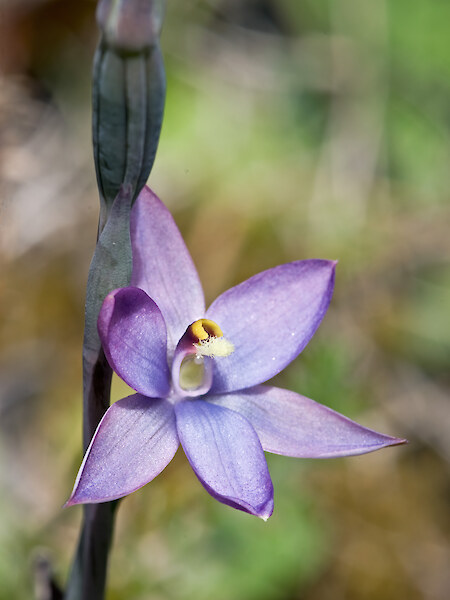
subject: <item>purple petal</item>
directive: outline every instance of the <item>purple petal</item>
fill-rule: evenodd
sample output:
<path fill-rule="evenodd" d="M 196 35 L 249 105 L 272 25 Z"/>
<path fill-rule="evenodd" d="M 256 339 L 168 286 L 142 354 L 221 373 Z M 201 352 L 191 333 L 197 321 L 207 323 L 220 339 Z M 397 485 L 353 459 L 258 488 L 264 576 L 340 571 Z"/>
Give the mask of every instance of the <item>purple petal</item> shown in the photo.
<path fill-rule="evenodd" d="M 213 405 L 203 400 L 185 400 L 175 406 L 178 434 L 187 457 L 194 471 L 202 484 L 209 493 L 220 502 L 260 517 L 265 520 L 273 513 L 273 489 L 264 454 L 257 436 L 251 425 L 241 415 L 222 407 Z"/>
<path fill-rule="evenodd" d="M 136 201 L 131 214 L 131 236 L 133 252 L 133 268 L 131 284 L 146 291 L 159 307 L 165 319 L 168 331 L 168 344 L 171 352 L 186 329 L 191 323 L 204 316 L 205 309 L 203 292 L 196 269 L 179 231 L 170 213 L 158 198 L 148 188 L 144 188 Z"/>
<path fill-rule="evenodd" d="M 222 330 L 226 338 L 235 345 L 235 351 L 229 357 L 215 360 L 212 392 L 232 392 L 262 383 L 277 374 L 301 352 L 316 331 L 329 305 L 333 291 L 335 262 L 323 260 L 305 260 L 282 265 L 259 274 L 220 295 L 207 311 L 206 317 L 216 322 Z"/>
<path fill-rule="evenodd" d="M 235 394 L 218 395 L 207 399 L 218 405 L 238 412 L 249 420 L 257 433 L 265 451 L 290 456 L 308 458 L 329 458 L 362 454 L 374 451 L 387 446 L 403 444 L 406 440 L 391 437 L 366 428 L 338 413 L 312 400 L 291 391 L 269 386 L 260 386 Z"/>
<path fill-rule="evenodd" d="M 83 503 L 98 503 L 116 499 L 133 492 L 152 480 L 164 469 L 174 456 L 179 444 L 176 427 L 173 405 L 163 399 L 151 399 L 138 394 L 124 398 L 112 405 L 105 414 L 96 431 L 82 463 L 72 494 L 67 503 L 68 506 Z"/>
<path fill-rule="evenodd" d="M 98 321 L 99 335 L 108 361 L 116 373 L 131 387 L 138 392 L 150 397 L 164 397 L 168 395 L 170 387 L 170 376 L 167 363 L 166 334 L 166 329 L 163 317 L 157 305 L 149 298 L 145 292 L 137 288 L 128 287 L 113 291 L 106 298 L 101 309 Z"/>

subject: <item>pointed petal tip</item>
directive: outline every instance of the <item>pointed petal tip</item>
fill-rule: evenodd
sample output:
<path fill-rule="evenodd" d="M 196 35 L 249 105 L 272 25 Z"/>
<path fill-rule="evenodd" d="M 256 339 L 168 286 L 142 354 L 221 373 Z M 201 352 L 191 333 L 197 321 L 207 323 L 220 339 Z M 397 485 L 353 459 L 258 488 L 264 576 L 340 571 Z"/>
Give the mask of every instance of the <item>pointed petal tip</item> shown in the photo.
<path fill-rule="evenodd" d="M 219 498 L 215 498 L 232 507 L 257 517 L 266 523 L 272 515 L 274 510 L 273 487 L 271 485 L 268 500 L 258 505 L 254 506 L 246 502 L 236 498 L 232 499 L 229 498 L 220 500 Z"/>
<path fill-rule="evenodd" d="M 402 438 L 398 438 L 392 437 L 391 439 L 392 441 L 387 445 L 390 446 L 405 445 L 409 444 L 409 441 L 406 439 Z"/>
<path fill-rule="evenodd" d="M 403 438 L 399 438 L 378 432 L 373 430 L 369 430 L 378 435 L 380 438 L 379 443 L 375 444 L 373 450 L 376 450 L 390 447 L 394 446 L 405 445 L 409 443 L 408 439 Z M 372 450 L 367 450 L 371 452 Z"/>
<path fill-rule="evenodd" d="M 109 502 L 112 502 L 119 499 L 124 497 L 129 494 L 124 494 L 101 498 L 91 498 L 87 497 L 83 498 L 77 497 L 76 490 L 72 496 L 68 499 L 62 507 L 63 509 L 72 507 L 73 506 L 89 504 L 97 504 Z"/>
<path fill-rule="evenodd" d="M 86 502 L 81 499 L 80 500 L 77 496 L 78 488 L 79 481 L 77 476 L 77 480 L 69 498 L 68 499 L 63 505 L 62 508 L 64 509 L 77 505 L 85 503 Z"/>
<path fill-rule="evenodd" d="M 117 493 L 108 495 L 93 495 L 82 489 L 82 485 L 79 488 L 77 483 L 75 488 L 72 493 L 72 494 L 63 506 L 62 508 L 68 508 L 72 506 L 91 504 L 97 504 L 111 502 L 121 499 L 140 488 L 121 493 Z"/>
<path fill-rule="evenodd" d="M 258 516 L 262 521 L 267 522 L 270 517 L 271 517 L 273 513 L 274 507 L 273 497 L 272 497 L 269 502 L 264 505 L 263 511 L 261 511 L 260 514 L 255 515 Z"/>
<path fill-rule="evenodd" d="M 202 484 L 213 497 L 216 500 L 232 508 L 258 518 L 265 522 L 272 516 L 274 508 L 273 493 L 273 485 L 271 488 L 269 498 L 261 504 L 257 505 L 253 505 L 240 498 L 236 498 L 221 496 L 216 493 L 201 480 Z"/>
<path fill-rule="evenodd" d="M 64 509 L 77 505 L 85 503 L 81 499 L 81 501 L 76 498 L 76 490 L 73 490 L 73 491 L 71 495 L 67 501 L 63 504 L 62 509 Z"/>
<path fill-rule="evenodd" d="M 336 269 L 339 261 L 337 260 L 329 260 L 325 262 L 327 262 L 329 266 L 330 272 L 330 282 L 333 287 L 334 287 L 335 278 L 336 274 Z"/>
<path fill-rule="evenodd" d="M 355 449 L 355 451 L 351 453 L 348 453 L 348 456 L 355 455 L 360 455 L 370 453 L 387 448 L 409 444 L 408 440 L 402 438 L 398 438 L 394 437 L 371 430 L 367 430 L 377 435 L 378 435 L 380 439 L 372 445 L 368 445 L 359 449 Z"/>

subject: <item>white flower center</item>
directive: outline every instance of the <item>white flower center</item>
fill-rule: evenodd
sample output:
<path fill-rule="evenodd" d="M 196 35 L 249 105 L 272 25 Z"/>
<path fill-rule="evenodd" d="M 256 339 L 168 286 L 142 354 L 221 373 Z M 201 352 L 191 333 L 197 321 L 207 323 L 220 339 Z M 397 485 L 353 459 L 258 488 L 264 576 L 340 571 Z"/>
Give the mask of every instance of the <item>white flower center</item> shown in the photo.
<path fill-rule="evenodd" d="M 217 337 L 211 336 L 204 340 L 201 340 L 194 345 L 197 350 L 197 357 L 207 356 L 212 357 L 225 357 L 230 355 L 234 350 L 234 345 L 224 337 Z"/>

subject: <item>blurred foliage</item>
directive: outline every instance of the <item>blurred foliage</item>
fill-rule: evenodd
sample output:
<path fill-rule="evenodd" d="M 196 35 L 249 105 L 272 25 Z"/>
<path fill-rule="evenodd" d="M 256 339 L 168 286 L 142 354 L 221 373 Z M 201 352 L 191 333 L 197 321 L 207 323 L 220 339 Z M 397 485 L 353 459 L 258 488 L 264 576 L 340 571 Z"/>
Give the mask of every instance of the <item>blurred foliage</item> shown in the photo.
<path fill-rule="evenodd" d="M 268 456 L 276 493 L 274 515 L 266 524 L 214 502 L 200 486 L 181 453 L 151 485 L 125 499 L 120 508 L 110 572 L 109 599 L 190 600 L 238 598 L 244 600 L 393 600 L 398 598 L 444 600 L 450 587 L 449 459 L 450 264 L 449 260 L 450 108 L 450 4 L 440 0 L 170 0 L 162 40 L 168 78 L 168 96 L 161 142 L 150 184 L 172 210 L 198 266 L 208 299 L 256 272 L 294 259 L 316 257 L 339 259 L 336 290 L 330 310 L 318 332 L 302 355 L 276 381 L 375 428 L 410 439 L 410 446 L 337 461 L 304 461 Z M 81 459 L 81 348 L 85 280 L 95 241 L 98 204 L 90 141 L 90 65 L 97 38 L 94 0 L 4 0 L 1 19 L 0 170 L 0 413 L 0 600 L 30 598 L 34 557 L 49 551 L 58 580 L 65 581 L 79 526 L 80 509 L 61 510 Z M 127 394 L 124 384 L 114 381 L 114 399 Z"/>

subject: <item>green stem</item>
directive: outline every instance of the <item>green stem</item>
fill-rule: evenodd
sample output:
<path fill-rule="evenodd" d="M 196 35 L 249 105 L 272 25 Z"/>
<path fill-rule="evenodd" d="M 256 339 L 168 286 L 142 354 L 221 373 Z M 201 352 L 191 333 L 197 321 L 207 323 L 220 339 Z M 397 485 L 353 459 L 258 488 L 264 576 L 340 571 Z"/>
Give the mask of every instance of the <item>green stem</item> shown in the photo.
<path fill-rule="evenodd" d="M 85 452 L 101 419 L 109 406 L 112 372 L 103 352 L 97 330 L 97 319 L 103 301 L 107 294 L 114 289 L 128 285 L 131 273 L 131 245 L 129 229 L 131 202 L 132 198 L 130 186 L 123 186 L 115 200 L 105 226 L 99 237 L 89 273 L 86 300 L 85 329 L 83 348 L 83 443 Z M 114 517 L 118 502 L 108 502 L 100 504 L 85 505 L 82 529 L 77 550 L 65 594 L 65 600 L 102 600 L 104 596 L 109 552 L 112 540 L 114 524 Z"/>
<path fill-rule="evenodd" d="M 164 0 L 99 0 L 97 19 L 102 35 L 94 60 L 93 101 L 93 135 L 94 157 L 101 204 L 98 241 L 88 276 L 83 349 L 83 444 L 85 452 L 109 404 L 112 373 L 103 352 L 97 330 L 98 315 L 105 297 L 112 290 L 129 284 L 131 273 L 130 213 L 132 204 L 146 182 L 152 168 L 159 139 L 163 115 L 165 96 L 165 75 L 159 40 L 164 10 Z M 118 501 L 84 506 L 82 531 L 65 594 L 65 600 L 100 600 L 104 598 L 108 559 L 114 529 L 114 517 Z"/>

